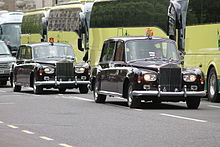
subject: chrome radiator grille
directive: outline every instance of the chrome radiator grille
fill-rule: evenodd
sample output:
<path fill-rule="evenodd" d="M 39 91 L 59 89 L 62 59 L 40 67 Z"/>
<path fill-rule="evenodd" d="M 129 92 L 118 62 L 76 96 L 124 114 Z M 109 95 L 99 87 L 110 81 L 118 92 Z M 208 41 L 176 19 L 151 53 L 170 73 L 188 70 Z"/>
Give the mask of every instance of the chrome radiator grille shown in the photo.
<path fill-rule="evenodd" d="M 73 78 L 74 74 L 73 67 L 73 63 L 57 63 L 56 66 L 56 72 L 57 78 L 58 80 L 62 80 L 65 81 Z"/>
<path fill-rule="evenodd" d="M 161 86 L 161 91 L 179 91 L 181 88 L 181 80 L 182 82 L 181 73 L 181 68 L 175 65 L 170 64 L 172 65 L 167 65 L 160 68 L 160 74 L 159 83 Z"/>

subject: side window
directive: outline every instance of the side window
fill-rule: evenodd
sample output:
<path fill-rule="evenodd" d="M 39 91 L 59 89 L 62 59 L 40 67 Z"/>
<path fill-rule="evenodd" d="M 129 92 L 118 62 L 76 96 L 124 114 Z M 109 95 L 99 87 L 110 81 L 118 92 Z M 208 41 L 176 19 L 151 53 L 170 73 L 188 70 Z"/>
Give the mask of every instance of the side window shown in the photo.
<path fill-rule="evenodd" d="M 21 46 L 19 55 L 18 59 L 32 59 L 32 51 L 31 47 L 22 47 Z"/>
<path fill-rule="evenodd" d="M 124 43 L 123 42 L 119 42 L 118 41 L 117 46 L 115 54 L 115 58 L 114 61 L 124 61 Z"/>
<path fill-rule="evenodd" d="M 111 61 L 114 53 L 115 46 L 115 42 L 113 41 L 109 42 L 106 42 L 103 47 L 101 60 L 100 61 L 102 62 Z"/>

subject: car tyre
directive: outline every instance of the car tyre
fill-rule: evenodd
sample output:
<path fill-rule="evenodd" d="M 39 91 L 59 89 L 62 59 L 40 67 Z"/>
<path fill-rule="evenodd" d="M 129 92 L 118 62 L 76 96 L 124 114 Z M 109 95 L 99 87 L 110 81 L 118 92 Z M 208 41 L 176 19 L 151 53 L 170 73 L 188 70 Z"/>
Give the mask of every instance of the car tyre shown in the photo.
<path fill-rule="evenodd" d="M 211 68 L 211 69 L 208 76 L 208 100 L 212 102 L 218 102 L 220 101 L 220 97 L 218 93 L 218 90 L 217 77 L 216 73 L 215 68 Z"/>
<path fill-rule="evenodd" d="M 128 85 L 127 96 L 127 102 L 129 107 L 132 108 L 139 108 L 141 105 L 141 99 L 137 98 L 139 97 L 133 96 L 132 92 L 133 94 L 133 89 L 131 84 Z"/>
<path fill-rule="evenodd" d="M 7 85 L 7 81 L 2 81 L 1 80 L 0 85 L 6 86 Z"/>
<path fill-rule="evenodd" d="M 82 94 L 87 94 L 89 90 L 87 86 L 88 85 L 83 85 L 79 86 L 79 92 Z"/>
<path fill-rule="evenodd" d="M 21 90 L 21 86 L 17 85 L 16 84 L 14 80 L 14 78 L 12 83 L 13 91 L 16 92 L 20 92 Z"/>
<path fill-rule="evenodd" d="M 98 87 L 97 83 L 95 83 L 94 90 L 93 89 L 94 101 L 97 103 L 105 103 L 106 97 L 106 95 L 98 94 Z"/>
<path fill-rule="evenodd" d="M 200 101 L 201 101 L 199 97 L 190 97 L 186 99 L 186 103 L 188 108 L 191 109 L 198 109 L 199 105 L 200 105 Z"/>
<path fill-rule="evenodd" d="M 65 93 L 66 89 L 67 88 L 61 87 L 59 89 L 59 93 Z"/>
<path fill-rule="evenodd" d="M 33 83 L 33 90 L 34 94 L 42 94 L 43 92 L 43 87 L 42 86 L 38 86 L 35 84 L 36 80 L 36 78 L 34 76 Z"/>

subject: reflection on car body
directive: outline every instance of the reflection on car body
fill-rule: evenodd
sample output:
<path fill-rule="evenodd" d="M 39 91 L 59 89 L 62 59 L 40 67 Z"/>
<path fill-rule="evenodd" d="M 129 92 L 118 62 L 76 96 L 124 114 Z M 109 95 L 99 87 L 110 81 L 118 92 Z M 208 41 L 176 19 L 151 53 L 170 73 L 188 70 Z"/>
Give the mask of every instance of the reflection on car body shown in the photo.
<path fill-rule="evenodd" d="M 34 93 L 38 94 L 43 92 L 43 88 L 58 88 L 61 93 L 65 92 L 66 89 L 79 88 L 80 93 L 87 93 L 88 91 L 87 85 L 89 84 L 89 78 L 90 66 L 86 62 L 75 64 L 74 59 L 74 54 L 71 45 L 60 43 L 36 43 L 34 44 L 21 45 L 18 52 L 17 56 L 17 60 L 13 70 L 13 81 L 14 91 L 20 91 L 22 86 L 26 86 L 33 87 Z"/>
<path fill-rule="evenodd" d="M 141 103 L 141 100 L 152 101 L 155 103 L 159 103 L 163 101 L 171 101 L 173 102 L 186 101 L 188 108 L 195 109 L 199 107 L 201 97 L 205 96 L 204 87 L 204 81 L 202 73 L 198 68 L 183 68 L 181 64 L 175 42 L 171 40 L 162 38 L 135 37 L 129 36 L 131 37 L 120 37 L 108 39 L 104 43 L 99 64 L 93 69 L 91 77 L 91 88 L 94 92 L 94 96 L 95 102 L 104 103 L 107 95 L 114 96 L 120 96 L 126 98 L 129 106 L 132 107 L 139 107 Z"/>

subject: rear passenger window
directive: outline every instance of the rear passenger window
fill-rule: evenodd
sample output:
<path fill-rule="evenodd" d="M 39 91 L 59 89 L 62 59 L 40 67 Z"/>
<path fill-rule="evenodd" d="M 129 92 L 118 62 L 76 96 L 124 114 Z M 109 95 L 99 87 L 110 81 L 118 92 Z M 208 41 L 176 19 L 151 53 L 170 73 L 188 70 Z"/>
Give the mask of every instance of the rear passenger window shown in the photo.
<path fill-rule="evenodd" d="M 115 46 L 115 42 L 113 41 L 109 42 L 106 42 L 103 47 L 101 61 L 102 62 L 112 61 L 112 59 L 114 52 Z"/>

